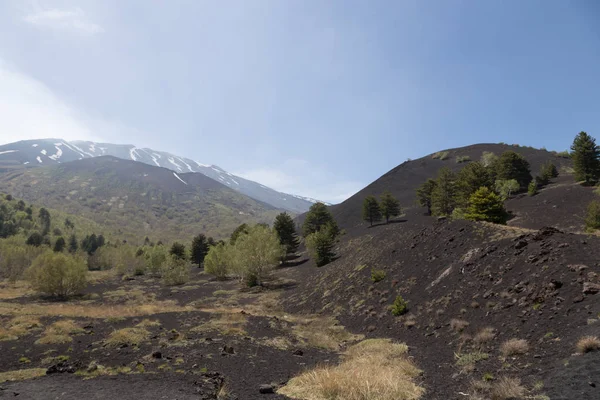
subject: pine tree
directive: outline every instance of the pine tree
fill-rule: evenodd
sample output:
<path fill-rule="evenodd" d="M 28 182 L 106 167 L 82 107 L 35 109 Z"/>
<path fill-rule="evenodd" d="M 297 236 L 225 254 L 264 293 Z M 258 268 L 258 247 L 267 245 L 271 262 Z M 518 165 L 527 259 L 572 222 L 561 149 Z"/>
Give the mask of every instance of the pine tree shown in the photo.
<path fill-rule="evenodd" d="M 583 181 L 587 184 L 591 184 L 597 182 L 600 174 L 600 148 L 595 142 L 595 138 L 592 137 L 585 132 L 580 132 L 575 138 L 571 147 L 573 164 L 575 171 L 575 177 L 576 181 Z"/>
<path fill-rule="evenodd" d="M 248 234 L 250 227 L 245 223 L 243 223 L 234 230 L 230 237 L 230 244 L 234 245 L 236 241 L 240 235 Z"/>
<path fill-rule="evenodd" d="M 431 201 L 433 214 L 442 216 L 451 214 L 456 205 L 456 175 L 447 167 L 443 167 L 439 172 L 434 189 L 432 193 Z"/>
<path fill-rule="evenodd" d="M 466 166 L 458 173 L 456 182 L 457 198 L 458 206 L 465 208 L 471 195 L 481 187 L 491 187 L 492 183 L 489 171 L 481 162 L 472 162 Z"/>
<path fill-rule="evenodd" d="M 38 247 L 42 245 L 44 238 L 41 234 L 37 232 L 33 232 L 28 238 L 26 241 L 26 244 L 31 246 Z"/>
<path fill-rule="evenodd" d="M 62 252 L 66 246 L 66 242 L 64 238 L 62 236 L 58 238 L 57 239 L 53 248 L 53 251 L 56 252 Z"/>
<path fill-rule="evenodd" d="M 333 249 L 335 242 L 335 237 L 331 229 L 333 228 L 329 225 L 317 231 L 312 233 L 306 238 L 306 245 L 318 268 L 319 267 L 323 266 L 334 260 L 335 256 Z"/>
<path fill-rule="evenodd" d="M 204 234 L 199 234 L 193 238 L 191 248 L 191 261 L 199 266 L 201 266 L 204 262 L 205 257 L 209 250 L 209 244 L 207 239 Z"/>
<path fill-rule="evenodd" d="M 318 231 L 327 225 L 330 225 L 331 232 L 336 238 L 339 233 L 339 229 L 335 220 L 325 204 L 318 202 L 311 206 L 306 216 L 302 229 L 303 236 L 306 237 L 311 234 Z"/>
<path fill-rule="evenodd" d="M 51 219 L 50 214 L 45 208 L 40 208 L 39 213 L 39 217 L 42 229 L 41 235 L 43 236 L 47 235 L 50 230 L 51 223 Z"/>
<path fill-rule="evenodd" d="M 75 234 L 73 234 L 70 236 L 68 249 L 69 253 L 73 253 L 77 252 L 79 245 L 78 247 L 78 242 L 77 238 Z"/>
<path fill-rule="evenodd" d="M 423 207 L 427 207 L 427 214 L 430 215 L 432 214 L 432 194 L 434 189 L 436 185 L 436 181 L 432 179 L 428 179 L 428 180 L 418 187 L 416 191 L 418 204 Z"/>
<path fill-rule="evenodd" d="M 382 195 L 380 200 L 381 212 L 383 216 L 386 220 L 386 223 L 388 223 L 390 218 L 399 216 L 401 214 L 401 210 L 399 202 L 389 191 L 385 191 Z"/>
<path fill-rule="evenodd" d="M 479 189 L 471 196 L 465 217 L 467 219 L 479 221 L 485 221 L 502 224 L 505 224 L 508 216 L 503 204 L 502 198 L 487 187 L 483 187 Z"/>
<path fill-rule="evenodd" d="M 363 202 L 363 207 L 362 214 L 363 220 L 368 221 L 371 227 L 374 222 L 380 221 L 382 216 L 381 209 L 377 200 L 373 195 L 366 197 Z"/>
<path fill-rule="evenodd" d="M 278 236 L 280 244 L 285 247 L 286 254 L 291 254 L 296 252 L 298 248 L 299 244 L 299 239 L 296 230 L 294 222 L 291 216 L 285 212 L 284 212 L 277 215 L 274 222 L 274 229 Z"/>
<path fill-rule="evenodd" d="M 171 247 L 169 254 L 180 260 L 185 260 L 186 258 L 185 249 L 185 245 L 182 244 L 178 242 L 174 242 Z"/>
<path fill-rule="evenodd" d="M 494 170 L 496 180 L 516 180 L 518 183 L 521 189 L 525 189 L 532 179 L 529 162 L 521 155 L 513 151 L 506 151 L 495 161 L 492 167 Z"/>

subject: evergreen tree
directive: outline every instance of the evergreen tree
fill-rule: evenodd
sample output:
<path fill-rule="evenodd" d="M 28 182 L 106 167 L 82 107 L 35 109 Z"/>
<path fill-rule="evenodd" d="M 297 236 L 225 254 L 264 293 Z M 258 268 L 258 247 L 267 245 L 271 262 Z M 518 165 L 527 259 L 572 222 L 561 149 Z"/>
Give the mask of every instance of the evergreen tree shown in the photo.
<path fill-rule="evenodd" d="M 364 220 L 369 222 L 371 227 L 373 224 L 373 222 L 377 222 L 381 220 L 382 215 L 381 213 L 381 209 L 377 200 L 374 196 L 370 195 L 365 198 L 363 202 L 362 216 Z"/>
<path fill-rule="evenodd" d="M 339 233 L 339 230 L 337 224 L 329 210 L 323 203 L 317 202 L 311 206 L 306 216 L 302 229 L 303 236 L 306 237 L 312 233 L 319 231 L 322 228 L 329 225 L 332 233 L 336 238 Z"/>
<path fill-rule="evenodd" d="M 291 216 L 285 212 L 284 212 L 277 215 L 274 222 L 274 229 L 277 234 L 280 244 L 286 249 L 286 254 L 291 254 L 296 252 L 299 245 L 299 239 L 297 234 L 294 222 Z"/>
<path fill-rule="evenodd" d="M 26 241 L 26 244 L 29 245 L 37 247 L 41 246 L 43 242 L 44 238 L 40 233 L 36 232 L 35 232 L 30 235 Z"/>
<path fill-rule="evenodd" d="M 73 229 L 74 227 L 74 223 L 68 218 L 66 218 L 64 224 L 65 228 L 68 229 Z"/>
<path fill-rule="evenodd" d="M 53 248 L 53 251 L 56 252 L 62 252 L 66 246 L 66 242 L 64 238 L 61 236 L 62 237 L 58 237 Z"/>
<path fill-rule="evenodd" d="M 455 207 L 456 205 L 456 175 L 447 167 L 443 167 L 439 171 L 435 186 L 433 190 L 431 199 L 432 205 L 432 210 L 434 215 L 450 215 Z"/>
<path fill-rule="evenodd" d="M 192 242 L 191 253 L 191 261 L 199 266 L 201 266 L 204 262 L 205 257 L 209 250 L 209 244 L 207 239 L 204 234 L 199 234 L 193 238 Z"/>
<path fill-rule="evenodd" d="M 467 204 L 471 195 L 481 187 L 491 187 L 492 183 L 489 171 L 481 162 L 472 162 L 466 166 L 458 173 L 456 182 L 457 198 L 457 204 L 461 207 L 466 207 Z"/>
<path fill-rule="evenodd" d="M 335 257 L 335 253 L 333 249 L 335 242 L 335 236 L 331 230 L 332 226 L 326 226 L 319 230 L 308 235 L 306 239 L 306 244 L 308 249 L 315 261 L 318 268 L 331 262 Z"/>
<path fill-rule="evenodd" d="M 516 180 L 518 183 L 521 189 L 527 188 L 528 184 L 532 179 L 529 162 L 521 155 L 513 151 L 506 151 L 494 162 L 493 167 L 496 180 Z"/>
<path fill-rule="evenodd" d="M 249 227 L 246 223 L 243 223 L 234 230 L 230 237 L 230 242 L 233 246 L 240 235 L 248 234 L 250 228 Z"/>
<path fill-rule="evenodd" d="M 573 164 L 575 171 L 575 177 L 576 181 L 583 181 L 587 184 L 591 184 L 597 182 L 600 174 L 600 149 L 598 145 L 596 145 L 595 138 L 592 137 L 585 132 L 580 132 L 575 138 L 571 147 Z"/>
<path fill-rule="evenodd" d="M 401 214 L 401 210 L 399 202 L 389 191 L 385 191 L 382 195 L 380 200 L 381 212 L 383 216 L 386 220 L 386 223 L 388 223 L 390 218 L 399 216 Z"/>
<path fill-rule="evenodd" d="M 45 208 L 41 208 L 39 211 L 39 217 L 42 229 L 41 235 L 44 236 L 48 234 L 50 230 L 51 223 L 51 219 L 50 214 Z"/>
<path fill-rule="evenodd" d="M 105 244 L 105 239 L 103 235 L 101 233 L 97 238 L 97 242 L 98 248 L 104 246 Z"/>
<path fill-rule="evenodd" d="M 418 204 L 423 207 L 427 207 L 427 214 L 430 215 L 432 214 L 432 194 L 434 189 L 436 185 L 436 181 L 432 179 L 428 179 L 428 180 L 418 187 L 416 191 Z"/>
<path fill-rule="evenodd" d="M 174 242 L 171 247 L 169 254 L 180 260 L 185 260 L 186 258 L 185 249 L 185 245 L 182 244 L 178 242 Z"/>
<path fill-rule="evenodd" d="M 73 234 L 70 236 L 68 249 L 69 253 L 73 253 L 77 252 L 79 245 L 78 247 L 78 242 L 77 238 L 75 234 Z"/>
<path fill-rule="evenodd" d="M 499 196 L 487 187 L 482 187 L 473 194 L 470 199 L 465 218 L 478 221 L 486 221 L 505 225 L 508 215 L 504 207 L 503 202 Z"/>
<path fill-rule="evenodd" d="M 80 248 L 88 253 L 88 255 L 92 255 L 95 253 L 99 246 L 98 245 L 98 239 L 96 235 L 94 234 L 90 234 L 92 235 L 87 235 L 81 242 Z"/>

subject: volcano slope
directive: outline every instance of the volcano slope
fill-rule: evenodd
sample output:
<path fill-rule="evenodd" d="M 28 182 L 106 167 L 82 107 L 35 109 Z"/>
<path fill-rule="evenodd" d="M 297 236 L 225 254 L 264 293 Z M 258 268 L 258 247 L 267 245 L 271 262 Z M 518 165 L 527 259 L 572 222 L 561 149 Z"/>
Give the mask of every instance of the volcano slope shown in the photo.
<path fill-rule="evenodd" d="M 506 226 L 467 221 L 453 221 L 424 216 L 421 208 L 411 208 L 398 220 L 370 228 L 364 223 L 356 224 L 356 217 L 339 222 L 347 231 L 337 247 L 338 259 L 322 268 L 304 269 L 300 285 L 286 298 L 285 305 L 289 311 L 333 314 L 352 332 L 365 334 L 367 338 L 388 337 L 407 343 L 418 367 L 424 370 L 423 379 L 427 399 L 502 399 L 515 398 L 600 399 L 600 369 L 598 353 L 577 354 L 576 344 L 584 336 L 600 336 L 600 237 L 584 233 L 582 216 L 586 203 L 594 196 L 593 189 L 574 184 L 572 176 L 565 175 L 546 187 L 536 197 L 518 196 L 506 203 L 515 218 Z M 408 302 L 408 312 L 400 316 L 393 316 L 389 309 L 398 295 Z M 379 272 L 379 281 L 373 282 L 372 271 Z"/>

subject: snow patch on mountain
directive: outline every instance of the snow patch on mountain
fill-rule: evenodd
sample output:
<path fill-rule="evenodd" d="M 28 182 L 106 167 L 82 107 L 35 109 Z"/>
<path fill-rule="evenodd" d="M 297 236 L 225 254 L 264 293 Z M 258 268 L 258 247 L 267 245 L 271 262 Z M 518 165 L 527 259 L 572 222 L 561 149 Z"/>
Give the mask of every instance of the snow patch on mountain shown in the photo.
<path fill-rule="evenodd" d="M 133 161 L 137 161 L 138 160 L 139 154 L 137 152 L 135 147 L 132 147 L 129 151 L 130 157 Z"/>
<path fill-rule="evenodd" d="M 0 154 L 4 154 L 16 152 L 19 150 L 6 150 L 8 151 L 4 151 L 0 152 Z"/>
<path fill-rule="evenodd" d="M 171 164 L 175 166 L 179 172 L 182 172 L 183 170 L 181 166 L 175 162 L 174 158 L 173 157 L 169 157 L 168 160 Z"/>
<path fill-rule="evenodd" d="M 49 156 L 49 158 L 50 158 L 56 161 L 61 157 L 63 153 L 61 148 L 60 147 L 60 146 L 55 145 L 56 150 L 57 150 L 55 154 Z"/>
<path fill-rule="evenodd" d="M 188 184 L 176 174 L 178 173 L 173 172 L 173 175 L 180 181 L 186 185 Z"/>
<path fill-rule="evenodd" d="M 40 163 L 42 163 L 42 161 L 39 155 L 38 157 L 37 155 L 36 160 Z"/>
<path fill-rule="evenodd" d="M 44 149 L 40 151 L 41 154 L 46 155 L 47 155 L 47 151 Z"/>

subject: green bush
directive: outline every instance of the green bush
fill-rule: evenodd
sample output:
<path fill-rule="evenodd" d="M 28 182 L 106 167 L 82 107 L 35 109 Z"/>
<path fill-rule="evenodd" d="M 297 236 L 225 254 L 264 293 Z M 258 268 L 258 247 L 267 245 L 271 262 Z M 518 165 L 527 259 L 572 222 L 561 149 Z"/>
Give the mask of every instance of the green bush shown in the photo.
<path fill-rule="evenodd" d="M 447 151 L 445 151 L 440 153 L 438 158 L 441 160 L 447 160 L 449 157 L 449 152 Z"/>
<path fill-rule="evenodd" d="M 32 286 L 36 291 L 60 298 L 65 298 L 79 293 L 85 289 L 87 285 L 86 277 L 87 269 L 83 259 L 61 253 L 56 253 L 51 251 L 47 251 L 39 255 L 25 273 L 30 281 Z"/>
<path fill-rule="evenodd" d="M 166 248 L 162 245 L 157 245 L 152 247 L 151 247 L 144 252 L 145 263 L 147 272 L 154 276 L 160 276 L 161 274 L 163 265 L 166 263 L 169 254 Z"/>
<path fill-rule="evenodd" d="M 371 272 L 371 280 L 375 283 L 382 281 L 386 276 L 386 274 L 384 270 L 378 270 L 372 269 Z"/>
<path fill-rule="evenodd" d="M 226 245 L 221 243 L 216 246 L 212 246 L 209 251 L 204 260 L 204 271 L 209 274 L 214 275 L 219 280 L 224 280 L 228 276 L 231 254 L 231 245 Z"/>
<path fill-rule="evenodd" d="M 528 195 L 530 196 L 534 196 L 536 193 L 537 195 L 537 190 L 538 188 L 536 180 L 533 180 L 529 183 L 528 188 Z"/>
<path fill-rule="evenodd" d="M 587 208 L 586 216 L 585 221 L 586 227 L 591 230 L 600 229 L 600 201 L 595 200 L 590 202 Z"/>
<path fill-rule="evenodd" d="M 404 314 L 408 312 L 408 302 L 403 299 L 402 296 L 398 295 L 395 299 L 394 302 L 390 308 L 391 310 L 392 315 L 397 316 L 403 315 Z"/>
<path fill-rule="evenodd" d="M 186 260 L 181 259 L 175 255 L 170 255 L 167 259 L 165 264 L 163 265 L 161 274 L 163 283 L 168 286 L 181 285 L 188 282 L 190 273 L 190 268 Z"/>
<path fill-rule="evenodd" d="M 471 160 L 470 156 L 457 156 L 456 158 L 456 162 L 458 163 L 462 163 L 467 162 Z"/>
<path fill-rule="evenodd" d="M 313 233 L 306 237 L 306 245 L 310 255 L 315 261 L 318 268 L 331 262 L 335 257 L 335 252 L 332 250 L 335 243 L 335 236 L 331 233 L 330 229 L 323 228 L 318 231 Z"/>

